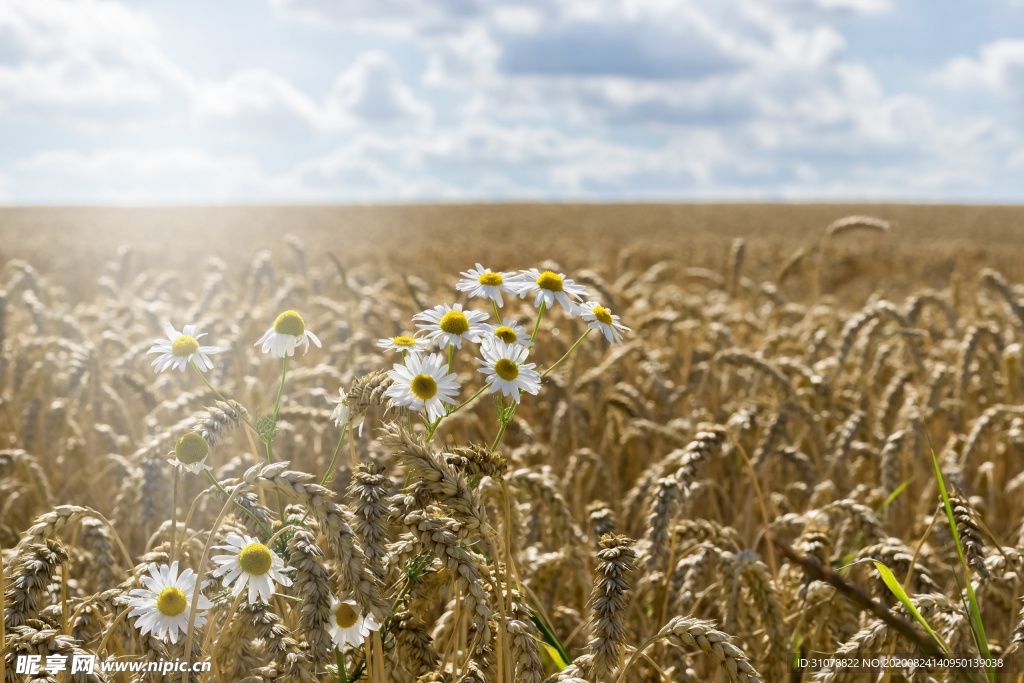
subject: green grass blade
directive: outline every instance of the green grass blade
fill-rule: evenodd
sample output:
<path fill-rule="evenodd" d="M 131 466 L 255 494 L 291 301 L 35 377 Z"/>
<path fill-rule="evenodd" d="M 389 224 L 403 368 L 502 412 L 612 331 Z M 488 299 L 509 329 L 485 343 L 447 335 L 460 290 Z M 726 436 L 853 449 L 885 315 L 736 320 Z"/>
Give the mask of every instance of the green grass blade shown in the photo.
<path fill-rule="evenodd" d="M 983 657 L 988 659 L 992 657 L 976 597 L 970 579 L 970 571 L 956 525 L 952 507 L 937 458 L 932 450 L 931 455 L 934 469 L 947 519 L 955 544 L 959 560 L 963 571 L 970 609 L 970 622 L 973 635 Z M 986 672 L 989 680 L 993 683 L 997 680 L 993 669 L 987 667 Z"/>
<path fill-rule="evenodd" d="M 925 630 L 946 654 L 950 653 L 948 646 L 931 627 L 913 604 L 902 586 L 891 570 L 884 563 L 873 560 L 873 564 L 887 587 L 913 617 L 918 624 Z"/>
<path fill-rule="evenodd" d="M 531 620 L 538 629 L 543 638 L 543 644 L 546 650 L 560 671 L 568 667 L 572 660 L 565 649 L 561 642 L 539 616 L 531 610 L 530 615 Z"/>
<path fill-rule="evenodd" d="M 907 487 L 914 478 L 910 478 L 900 484 L 885 500 L 880 507 L 880 509 L 884 509 L 891 505 Z"/>
<path fill-rule="evenodd" d="M 540 641 L 540 643 L 556 666 L 561 671 L 568 667 L 569 663 L 565 660 L 559 650 L 544 641 Z"/>

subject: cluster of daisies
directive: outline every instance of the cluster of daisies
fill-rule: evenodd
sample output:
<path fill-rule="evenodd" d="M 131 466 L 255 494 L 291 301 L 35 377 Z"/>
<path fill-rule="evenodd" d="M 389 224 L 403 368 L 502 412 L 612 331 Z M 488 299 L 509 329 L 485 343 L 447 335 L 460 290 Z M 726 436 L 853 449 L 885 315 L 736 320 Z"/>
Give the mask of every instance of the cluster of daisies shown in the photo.
<path fill-rule="evenodd" d="M 192 624 L 201 628 L 206 622 L 206 613 L 214 604 L 196 589 L 197 577 L 191 568 L 180 571 L 177 561 L 164 565 L 152 565 L 148 575 L 140 578 L 144 588 L 134 589 L 129 593 L 130 618 L 134 618 L 141 635 L 152 633 L 154 637 L 176 643 L 180 634 L 187 633 L 191 609 L 196 609 Z M 287 574 L 292 571 L 272 549 L 254 537 L 229 533 L 226 538 L 227 545 L 215 547 L 226 552 L 211 558 L 216 566 L 212 576 L 222 578 L 223 586 L 238 600 L 245 598 L 251 603 L 269 603 L 277 585 L 288 587 L 292 583 Z M 158 373 L 172 368 L 183 372 L 191 365 L 199 375 L 213 367 L 210 357 L 225 350 L 214 346 L 202 346 L 199 341 L 205 334 L 197 332 L 197 325 L 185 325 L 180 332 L 169 323 L 165 325 L 166 339 L 157 339 L 148 352 L 159 354 L 152 364 Z M 320 340 L 306 328 L 302 316 L 289 309 L 279 315 L 270 329 L 255 343 L 263 352 L 284 360 L 301 347 L 306 353 L 311 342 L 320 348 Z M 381 628 L 372 615 L 361 615 L 355 602 L 332 596 L 331 609 L 334 616 L 331 631 L 335 647 L 359 646 L 370 633 Z M 189 472 L 209 471 L 208 458 L 211 446 L 199 432 L 191 432 L 182 436 L 175 444 L 170 463 Z"/>
<path fill-rule="evenodd" d="M 586 288 L 560 273 L 532 268 L 515 273 L 494 271 L 479 264 L 463 273 L 455 288 L 473 298 L 490 300 L 496 321 L 489 324 L 490 313 L 463 309 L 462 304 L 441 304 L 413 315 L 419 336 L 405 335 L 379 340 L 378 347 L 403 353 L 403 362 L 395 365 L 388 374 L 392 381 L 386 393 L 393 404 L 415 412 L 424 411 L 429 422 L 437 422 L 452 411 L 461 387 L 452 368 L 454 350 L 463 348 L 463 342 L 480 344 L 480 356 L 475 359 L 486 379 L 484 391 L 500 394 L 519 404 L 522 392 L 537 395 L 542 375 L 533 363 L 526 363 L 544 312 L 558 306 L 571 316 L 580 318 L 587 323 L 587 332 L 598 330 L 613 344 L 622 344 L 622 332 L 629 330 L 604 305 L 592 300 Z M 505 294 L 525 298 L 530 297 L 538 311 L 532 334 L 518 322 L 500 314 Z M 352 419 L 343 397 L 333 417 L 340 424 Z"/>
<path fill-rule="evenodd" d="M 168 322 L 164 329 L 167 338 L 156 339 L 147 353 L 160 355 L 151 363 L 157 373 L 173 368 L 183 372 L 190 366 L 207 382 L 201 373 L 214 367 L 210 357 L 226 350 L 215 346 L 204 346 L 198 341 L 207 334 L 197 332 L 197 325 L 192 324 L 186 325 L 180 331 Z M 253 346 L 260 346 L 263 353 L 285 360 L 294 355 L 295 350 L 301 347 L 304 353 L 308 351 L 311 342 L 319 348 L 321 344 L 319 338 L 305 327 L 305 323 L 300 314 L 293 310 L 287 310 L 280 314 L 272 325 Z M 194 432 L 183 435 L 176 444 L 168 462 L 186 471 L 196 473 L 211 469 L 206 460 L 210 450 L 209 445 L 201 434 Z M 218 398 L 224 398 L 214 390 Z"/>
<path fill-rule="evenodd" d="M 196 575 L 190 568 L 180 571 L 176 561 L 166 565 L 154 565 L 149 568 L 149 575 L 140 578 L 144 588 L 130 590 L 129 618 L 137 618 L 136 625 L 142 635 L 152 633 L 154 637 L 176 644 L 180 634 L 187 634 L 190 608 L 195 600 L 194 627 L 202 627 L 206 621 L 206 613 L 214 604 L 200 593 L 196 595 Z M 242 592 L 247 590 L 245 597 L 250 604 L 269 602 L 275 591 L 275 583 L 287 587 L 292 583 L 287 573 L 292 571 L 274 551 L 254 537 L 229 533 L 226 539 L 227 545 L 215 547 L 226 552 L 211 558 L 216 567 L 213 576 L 222 578 L 224 588 L 230 589 L 233 597 L 241 599 Z M 330 627 L 334 645 L 340 649 L 347 644 L 358 647 L 371 632 L 381 627 L 371 614 L 361 615 L 354 600 L 345 600 L 332 596 L 331 609 L 334 619 Z"/>
<path fill-rule="evenodd" d="M 184 372 L 190 364 L 201 372 L 214 368 L 209 357 L 225 350 L 214 346 L 201 346 L 198 340 L 206 333 L 197 334 L 197 326 L 193 324 L 185 325 L 181 331 L 176 330 L 170 323 L 166 323 L 164 328 L 167 338 L 154 340 L 154 345 L 146 352 L 161 354 L 153 361 L 152 365 L 158 373 L 172 368 Z M 303 318 L 295 310 L 287 310 L 279 315 L 274 323 L 253 346 L 261 346 L 261 351 L 278 359 L 293 356 L 296 349 L 301 345 L 304 352 L 308 351 L 311 341 L 320 349 L 321 343 L 318 337 L 306 328 Z"/>
<path fill-rule="evenodd" d="M 485 376 L 485 384 L 475 395 L 500 392 L 513 408 L 519 404 L 522 392 L 538 395 L 543 375 L 528 358 L 545 312 L 557 307 L 587 323 L 587 329 L 571 349 L 593 330 L 599 330 L 611 344 L 622 344 L 622 332 L 629 330 L 607 308 L 592 300 L 585 287 L 551 270 L 528 269 L 517 273 L 495 272 L 479 264 L 464 273 L 455 288 L 473 298 L 489 300 L 495 319 L 489 323 L 490 312 L 465 310 L 460 303 L 436 305 L 413 316 L 418 333 L 379 340 L 378 347 L 401 353 L 404 359 L 388 373 L 392 381 L 386 393 L 394 405 L 425 413 L 425 419 L 434 425 L 453 411 L 461 388 L 453 368 L 455 351 L 468 342 L 479 345 L 479 372 Z M 175 643 L 187 630 L 192 609 L 194 626 L 205 625 L 207 612 L 214 604 L 202 594 L 193 569 L 180 571 L 177 561 L 165 565 L 151 566 L 141 588 L 130 591 L 130 615 L 141 632 Z M 237 601 L 247 599 L 249 603 L 269 603 L 277 586 L 291 586 L 290 569 L 272 549 L 256 538 L 229 533 L 212 562 L 217 566 L 213 573 Z M 157 339 L 147 353 L 159 354 L 152 364 L 157 372 L 192 367 L 219 399 L 223 399 L 202 374 L 213 367 L 210 357 L 225 349 L 201 345 L 197 325 L 187 324 L 179 331 L 169 323 L 165 327 L 166 339 Z M 308 351 L 310 343 L 322 345 L 295 310 L 282 312 L 255 345 L 285 364 L 298 348 Z M 372 615 L 361 615 L 355 602 L 331 596 L 333 642 L 339 648 L 358 645 L 380 626 Z M 170 462 L 188 472 L 204 472 L 213 479 L 207 460 L 211 447 L 201 433 L 191 431 L 176 442 Z M 501 314 L 505 295 L 531 298 L 537 310 L 532 333 L 517 321 Z M 343 393 L 333 416 L 337 424 L 361 428 L 363 417 L 351 415 Z"/>

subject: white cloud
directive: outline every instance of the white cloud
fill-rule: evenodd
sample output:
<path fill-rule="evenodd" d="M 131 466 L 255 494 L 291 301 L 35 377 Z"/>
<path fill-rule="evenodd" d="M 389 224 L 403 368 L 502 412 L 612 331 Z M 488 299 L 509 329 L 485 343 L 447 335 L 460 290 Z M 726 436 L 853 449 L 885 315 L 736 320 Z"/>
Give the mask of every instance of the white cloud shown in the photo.
<path fill-rule="evenodd" d="M 33 0 L 29 2 L 6 2 L 0 5 L 0 36 L 5 47 L 5 61 L 17 61 L 20 56 L 62 57 L 74 53 L 103 51 L 121 61 L 130 61 L 131 57 L 146 59 L 153 56 L 153 43 L 159 38 L 159 28 L 147 15 L 131 10 L 121 3 L 110 0 L 80 0 L 74 3 L 63 0 Z"/>
<path fill-rule="evenodd" d="M 370 27 L 400 36 L 407 36 L 424 31 L 441 31 L 449 29 L 453 22 L 469 20 L 478 16 L 484 11 L 488 3 L 483 0 L 344 0 L 270 0 L 271 4 L 287 16 L 291 16 L 316 25 L 355 29 Z"/>
<path fill-rule="evenodd" d="M 39 152 L 16 164 L 20 184 L 30 184 L 34 178 L 42 177 L 55 186 L 70 188 L 71 193 L 105 202 L 147 202 L 156 203 L 172 201 L 224 202 L 236 200 L 240 197 L 276 199 L 282 200 L 294 196 L 301 188 L 289 185 L 286 179 L 272 177 L 264 173 L 256 160 L 242 156 L 219 157 L 200 149 L 175 147 L 148 149 L 109 149 L 89 154 L 74 150 L 55 150 Z"/>
<path fill-rule="evenodd" d="M 789 90 L 826 88 L 841 77 L 832 72 L 842 67 L 845 42 L 837 30 L 820 23 L 800 27 L 788 17 L 751 0 L 675 2 L 660 0 L 613 1 L 609 0 L 564 1 L 538 0 L 531 2 L 448 5 L 434 2 L 422 2 L 421 11 L 408 14 L 404 23 L 429 61 L 423 84 L 463 98 L 464 114 L 491 119 L 544 121 L 562 115 L 581 125 L 730 125 L 756 116 L 777 101 L 781 108 L 792 96 Z M 338 5 L 318 0 L 277 0 L 277 6 L 318 16 L 328 25 L 340 26 L 341 15 L 331 15 Z M 350 22 L 381 22 L 378 8 L 361 12 L 355 6 L 347 8 Z"/>
<path fill-rule="evenodd" d="M 773 4 L 782 10 L 818 15 L 875 15 L 887 12 L 892 9 L 892 3 L 888 0 L 774 0 Z"/>
<path fill-rule="evenodd" d="M 248 69 L 231 74 L 226 80 L 198 83 L 192 90 L 192 106 L 200 121 L 226 122 L 236 127 L 240 122 L 247 132 L 273 131 L 285 134 L 301 130 L 326 128 L 328 123 L 321 106 L 306 94 L 284 78 L 266 69 Z"/>
<path fill-rule="evenodd" d="M 1012 152 L 1008 156 L 1006 165 L 1008 169 L 1015 171 L 1020 170 L 1024 171 L 1024 146 Z"/>
<path fill-rule="evenodd" d="M 321 99 L 314 98 L 274 72 L 263 69 L 250 69 L 234 73 L 225 80 L 199 84 L 193 91 L 193 107 L 201 123 L 218 122 L 230 124 L 228 130 L 262 134 L 291 135 L 307 132 L 327 132 L 350 129 L 360 126 L 385 126 L 391 124 L 422 124 L 430 121 L 432 114 L 430 106 L 416 96 L 411 88 L 404 83 L 393 59 L 385 52 L 374 50 L 359 54 L 350 66 L 340 73 L 330 91 Z"/>
<path fill-rule="evenodd" d="M 1024 40 L 1012 39 L 1003 39 L 982 46 L 977 58 L 962 56 L 951 60 L 933 77 L 940 82 L 955 87 L 966 88 L 983 86 L 1013 97 L 1024 97 Z"/>
<path fill-rule="evenodd" d="M 873 15 L 868 21 L 884 21 L 892 2 L 881 0 L 383 0 L 271 0 L 278 13 L 302 19 L 283 30 L 273 59 L 236 58 L 234 69 L 214 75 L 195 63 L 186 70 L 169 56 L 180 40 L 162 41 L 162 32 L 177 30 L 115 0 L 0 1 L 0 125 L 16 124 L 19 133 L 1 169 L 9 196 L 93 198 L 98 201 L 362 200 L 515 197 L 555 198 L 698 197 L 931 196 L 1011 187 L 1024 159 L 1020 123 L 969 105 L 950 111 L 914 85 L 899 88 L 855 52 L 864 45 L 844 38 L 838 16 Z M 1002 92 L 1021 93 L 1024 41 L 1004 40 L 948 63 L 937 79 L 956 86 L 975 83 Z M 358 34 L 360 52 L 340 63 L 318 52 L 317 62 L 333 64 L 334 72 L 310 73 L 304 35 L 320 50 L 326 40 L 347 41 Z"/>
<path fill-rule="evenodd" d="M 0 3 L 0 114 L 27 120 L 47 119 L 75 124 L 80 130 L 146 128 L 184 135 L 207 129 L 234 139 L 264 139 L 268 133 L 291 136 L 326 132 L 363 125 L 430 120 L 430 108 L 405 84 L 391 57 L 378 50 L 365 52 L 339 74 L 332 91 L 311 95 L 268 68 L 241 68 L 218 80 L 184 71 L 161 50 L 159 28 L 150 17 L 111 0 L 33 0 L 29 2 Z"/>
<path fill-rule="evenodd" d="M 73 150 L 39 152 L 17 166 L 13 195 L 37 179 L 101 201 L 135 202 L 186 201 L 366 201 L 501 198 L 727 198 L 776 197 L 799 199 L 856 197 L 881 199 L 938 198 L 954 193 L 991 191 L 992 159 L 1002 155 L 1007 169 L 1024 164 L 1023 140 L 990 121 L 960 127 L 942 119 L 926 101 L 909 97 L 867 102 L 858 110 L 823 117 L 817 128 L 786 120 L 757 120 L 733 132 L 706 127 L 676 132 L 665 143 L 650 145 L 611 141 L 600 133 L 567 132 L 544 124 L 469 121 L 453 127 L 432 128 L 427 136 L 412 130 L 390 135 L 362 132 L 329 153 L 316 155 L 285 168 L 266 169 L 257 158 L 245 155 L 216 155 L 195 148 L 113 149 L 88 154 Z M 1016 157 L 1001 150 L 1018 150 Z"/>
<path fill-rule="evenodd" d="M 363 124 L 426 122 L 432 117 L 430 107 L 413 93 L 412 89 L 404 83 L 392 58 L 379 50 L 360 54 L 351 67 L 339 76 L 326 104 L 327 113 L 335 120 Z"/>
<path fill-rule="evenodd" d="M 151 19 L 118 3 L 105 0 L 83 0 L 76 2 L 61 0 L 33 0 L 29 2 L 9 2 L 0 4 L 0 111 L 36 115 L 41 112 L 59 111 L 63 117 L 87 111 L 99 116 L 121 107 L 154 109 L 179 95 L 187 87 L 188 77 L 157 49 L 159 30 Z"/>
<path fill-rule="evenodd" d="M 405 140 L 384 140 L 372 136 L 368 139 L 360 139 L 332 153 L 305 161 L 288 174 L 291 181 L 301 186 L 308 195 L 329 199 L 347 201 L 377 201 L 450 199 L 474 196 L 469 188 L 453 185 L 423 172 L 403 159 L 400 147 Z"/>
<path fill-rule="evenodd" d="M 759 146 L 763 141 L 702 131 L 653 148 L 613 142 L 596 135 L 570 135 L 549 126 L 471 122 L 454 129 L 437 130 L 429 137 L 413 135 L 394 137 L 363 135 L 331 154 L 305 162 L 288 175 L 293 182 L 313 191 L 350 190 L 367 197 L 432 198 L 455 198 L 464 197 L 541 198 L 660 197 L 741 196 L 745 190 L 771 194 L 771 185 L 790 162 L 774 160 L 776 150 Z"/>

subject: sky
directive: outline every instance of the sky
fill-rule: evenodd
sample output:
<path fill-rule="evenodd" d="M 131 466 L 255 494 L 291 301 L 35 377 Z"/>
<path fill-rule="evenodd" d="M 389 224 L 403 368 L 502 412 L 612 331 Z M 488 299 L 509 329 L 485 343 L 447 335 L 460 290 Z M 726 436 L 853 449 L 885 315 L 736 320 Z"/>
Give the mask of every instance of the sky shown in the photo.
<path fill-rule="evenodd" d="M 1017 203 L 1024 201 L 1024 0 L 43 0 L 0 0 L 0 204 L 173 204 L 487 201 L 494 200 L 589 201 L 951 201 Z"/>

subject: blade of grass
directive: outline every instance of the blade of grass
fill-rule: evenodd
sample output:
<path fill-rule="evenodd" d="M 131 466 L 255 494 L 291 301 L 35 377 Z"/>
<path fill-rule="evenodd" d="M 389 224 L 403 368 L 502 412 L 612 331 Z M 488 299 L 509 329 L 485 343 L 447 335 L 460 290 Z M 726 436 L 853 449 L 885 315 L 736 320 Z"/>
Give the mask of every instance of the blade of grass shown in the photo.
<path fill-rule="evenodd" d="M 914 618 L 917 622 L 932 638 L 946 654 L 950 653 L 948 646 L 930 626 L 911 601 L 904 589 L 888 566 L 881 562 L 872 560 L 872 562 L 887 587 Z"/>
<path fill-rule="evenodd" d="M 934 470 L 946 515 L 955 544 L 958 556 L 964 576 L 964 580 L 970 608 L 970 619 L 971 629 L 982 656 L 987 659 L 991 659 L 992 655 L 982 621 L 979 606 L 970 579 L 970 571 L 957 528 L 951 504 L 940 466 L 933 449 L 931 455 Z M 994 670 L 990 667 L 986 667 L 986 673 L 990 683 L 995 683 L 996 679 Z"/>
<path fill-rule="evenodd" d="M 946 653 L 933 641 L 919 632 L 912 624 L 900 615 L 892 613 L 879 601 L 866 593 L 860 588 L 850 583 L 830 567 L 825 566 L 812 556 L 801 555 L 787 545 L 773 538 L 777 548 L 784 557 L 801 567 L 810 579 L 823 581 L 836 588 L 838 592 L 855 606 L 870 613 L 884 622 L 897 633 L 923 653 L 943 657 Z"/>
<path fill-rule="evenodd" d="M 554 662 L 558 666 L 560 671 L 565 669 L 572 660 L 560 641 L 540 617 L 531 610 L 530 616 L 531 620 L 538 629 L 543 638 L 543 644 Z"/>
<path fill-rule="evenodd" d="M 913 477 L 900 484 L 885 500 L 882 504 L 879 509 L 882 510 L 886 508 L 893 503 L 912 481 Z"/>
<path fill-rule="evenodd" d="M 563 658 L 561 653 L 555 648 L 546 642 L 542 641 L 540 643 L 556 666 L 557 666 L 559 671 L 561 671 L 568 667 L 569 664 Z"/>

